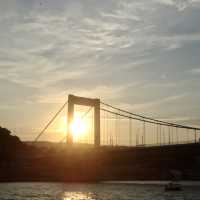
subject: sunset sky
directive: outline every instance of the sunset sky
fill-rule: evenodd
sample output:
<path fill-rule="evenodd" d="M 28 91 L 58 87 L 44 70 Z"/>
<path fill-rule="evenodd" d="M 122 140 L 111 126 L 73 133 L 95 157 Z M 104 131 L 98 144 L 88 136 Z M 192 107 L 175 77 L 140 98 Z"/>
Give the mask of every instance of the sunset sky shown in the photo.
<path fill-rule="evenodd" d="M 109 0 L 13 0 L 0 0 L 0 125 L 15 131 L 23 139 L 34 139 L 34 133 L 40 131 L 43 126 L 65 101 L 70 93 L 82 96 L 97 98 L 116 106 L 155 118 L 200 126 L 200 0 L 194 0 Z"/>

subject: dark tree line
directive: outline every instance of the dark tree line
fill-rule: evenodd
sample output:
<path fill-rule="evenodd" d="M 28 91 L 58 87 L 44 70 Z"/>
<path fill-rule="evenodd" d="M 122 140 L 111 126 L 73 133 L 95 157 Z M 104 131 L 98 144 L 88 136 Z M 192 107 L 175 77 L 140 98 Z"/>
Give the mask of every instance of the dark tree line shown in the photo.
<path fill-rule="evenodd" d="M 19 137 L 11 135 L 11 131 L 6 128 L 4 128 L 0 127 L 0 146 L 10 145 L 14 146 L 13 145 L 15 146 L 21 143 L 20 139 L 19 138 Z"/>
<path fill-rule="evenodd" d="M 9 159 L 15 155 L 16 155 L 18 149 L 22 146 L 22 142 L 20 141 L 19 137 L 12 135 L 11 131 L 6 128 L 0 127 L 0 160 L 5 160 Z"/>

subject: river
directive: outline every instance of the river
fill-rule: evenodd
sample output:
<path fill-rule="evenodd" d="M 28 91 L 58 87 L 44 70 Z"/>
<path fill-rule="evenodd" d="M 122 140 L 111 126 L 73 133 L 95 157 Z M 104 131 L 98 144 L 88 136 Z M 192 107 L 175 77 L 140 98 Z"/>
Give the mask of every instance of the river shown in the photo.
<path fill-rule="evenodd" d="M 164 186 L 165 182 L 139 182 L 108 182 L 95 184 L 77 183 L 0 183 L 0 200 L 55 200 L 118 200 L 177 200 L 200 200 L 200 182 L 183 182 L 183 191 L 177 192 L 164 192 Z"/>

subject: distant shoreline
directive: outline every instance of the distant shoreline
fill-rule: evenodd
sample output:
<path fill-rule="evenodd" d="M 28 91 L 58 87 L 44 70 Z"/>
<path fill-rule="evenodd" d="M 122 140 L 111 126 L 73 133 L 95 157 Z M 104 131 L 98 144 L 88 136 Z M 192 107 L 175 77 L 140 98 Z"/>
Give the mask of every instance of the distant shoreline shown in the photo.
<path fill-rule="evenodd" d="M 200 144 L 190 144 L 178 146 L 153 147 L 143 148 L 121 148 L 113 147 L 108 148 L 102 147 L 96 148 L 56 146 L 54 147 L 48 146 L 41 146 L 24 144 L 20 144 L 17 148 L 11 149 L 3 154 L 0 163 L 0 182 L 60 182 L 99 183 L 106 183 L 141 184 L 145 182 L 151 184 L 156 184 L 161 181 L 174 180 L 195 181 L 200 181 Z M 179 178 L 175 179 L 174 174 L 179 176 Z"/>
<path fill-rule="evenodd" d="M 107 185 L 112 184 L 110 185 L 114 184 L 133 185 L 152 185 L 163 186 L 170 182 L 169 180 L 163 181 L 151 181 L 145 180 L 147 181 L 108 181 L 90 182 L 74 182 L 52 181 L 16 181 L 10 182 L 4 181 L 6 182 L 0 182 L 0 184 L 6 184 L 25 183 L 29 184 L 30 183 L 41 183 L 56 184 L 54 183 L 63 184 L 109 184 Z M 200 186 L 200 181 L 191 181 L 184 180 L 177 182 L 179 183 L 183 186 Z"/>
<path fill-rule="evenodd" d="M 164 185 L 170 182 L 169 180 L 164 181 L 154 180 L 156 181 L 151 181 L 145 180 L 147 181 L 104 181 L 100 183 L 109 184 L 127 184 L 142 185 Z M 192 181 L 182 180 L 177 182 L 184 186 L 200 186 L 200 181 Z"/>

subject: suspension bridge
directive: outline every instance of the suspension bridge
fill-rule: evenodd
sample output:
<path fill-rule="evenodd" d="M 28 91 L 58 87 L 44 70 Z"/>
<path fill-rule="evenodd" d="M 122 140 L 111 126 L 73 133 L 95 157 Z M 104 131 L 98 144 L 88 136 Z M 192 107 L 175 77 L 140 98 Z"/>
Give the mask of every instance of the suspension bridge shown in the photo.
<path fill-rule="evenodd" d="M 199 143 L 200 137 L 200 128 L 191 126 L 183 125 L 152 118 L 138 114 L 122 109 L 101 101 L 100 99 L 95 99 L 69 95 L 67 100 L 49 121 L 42 130 L 36 137 L 34 141 L 36 142 L 40 141 L 43 137 L 48 138 L 48 129 L 63 111 L 66 118 L 66 125 L 64 137 L 60 138 L 59 142 L 70 145 L 74 143 L 80 143 L 93 145 L 97 147 L 104 146 L 120 146 L 135 147 L 140 146 L 144 147 L 155 146 L 161 146 L 183 144 Z M 85 134 L 77 139 L 74 136 L 70 127 L 74 120 L 74 117 L 77 111 L 76 106 L 84 107 L 84 111 L 78 111 L 81 115 L 81 119 L 87 121 L 88 128 Z"/>

